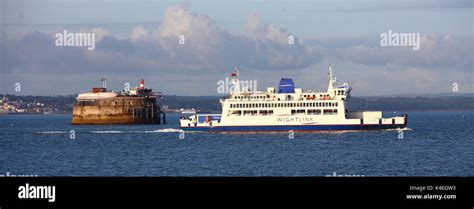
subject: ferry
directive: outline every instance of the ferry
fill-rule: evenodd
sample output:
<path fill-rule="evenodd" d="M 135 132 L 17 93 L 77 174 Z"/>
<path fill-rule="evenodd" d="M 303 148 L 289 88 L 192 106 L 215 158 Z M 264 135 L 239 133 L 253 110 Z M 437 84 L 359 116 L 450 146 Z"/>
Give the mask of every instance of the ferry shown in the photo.
<path fill-rule="evenodd" d="M 291 131 L 298 132 L 336 131 L 357 130 L 399 129 L 407 126 L 407 114 L 384 118 L 382 111 L 351 111 L 347 109 L 346 104 L 350 98 L 352 89 L 347 82 L 337 86 L 331 65 L 329 65 L 329 84 L 326 92 L 309 90 L 304 92 L 302 88 L 295 88 L 292 78 L 282 78 L 277 89 L 273 87 L 268 88 L 264 91 L 250 91 L 246 89 L 240 90 L 239 73 L 238 67 L 231 75 L 234 88 L 228 97 L 220 100 L 222 110 L 221 114 L 213 114 L 201 112 L 183 112 L 180 121 L 180 128 L 185 131 L 230 132 L 287 132 Z"/>

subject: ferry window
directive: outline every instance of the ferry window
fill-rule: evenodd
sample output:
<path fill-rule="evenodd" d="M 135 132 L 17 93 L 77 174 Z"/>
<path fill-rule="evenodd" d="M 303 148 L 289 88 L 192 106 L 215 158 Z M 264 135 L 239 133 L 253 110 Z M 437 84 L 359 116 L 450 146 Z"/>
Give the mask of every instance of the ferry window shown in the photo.
<path fill-rule="evenodd" d="M 338 103 L 335 103 L 336 108 L 338 105 Z"/>
<path fill-rule="evenodd" d="M 299 115 L 303 114 L 304 115 L 305 114 L 305 110 L 303 109 L 299 109 L 295 112 Z"/>
<path fill-rule="evenodd" d="M 251 116 L 256 115 L 257 111 L 255 110 L 245 110 L 244 112 L 243 110 L 243 115 L 246 116 Z"/>
<path fill-rule="evenodd" d="M 235 110 L 237 111 L 232 111 L 231 114 L 233 116 L 240 116 L 241 115 L 241 111 L 239 110 Z"/>
<path fill-rule="evenodd" d="M 273 115 L 273 110 L 269 110 L 268 113 L 268 115 Z"/>
<path fill-rule="evenodd" d="M 295 115 L 296 114 L 296 110 L 291 110 L 291 115 Z"/>
<path fill-rule="evenodd" d="M 337 114 L 337 110 L 335 111 L 331 109 L 324 109 L 323 112 L 324 115 L 330 115 Z"/>
<path fill-rule="evenodd" d="M 308 109 L 307 112 L 308 115 L 320 115 L 321 114 L 321 110 L 317 109 Z"/>

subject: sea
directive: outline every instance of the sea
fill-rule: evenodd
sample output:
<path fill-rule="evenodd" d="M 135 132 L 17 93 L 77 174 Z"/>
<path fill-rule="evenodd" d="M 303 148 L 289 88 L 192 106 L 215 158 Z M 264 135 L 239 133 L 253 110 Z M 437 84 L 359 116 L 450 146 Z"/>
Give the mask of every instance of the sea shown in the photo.
<path fill-rule="evenodd" d="M 157 125 L 71 125 L 71 115 L 0 115 L 0 176 L 19 176 L 23 175 L 40 176 L 332 176 L 474 176 L 474 138 L 473 127 L 474 111 L 450 111 L 446 112 L 424 111 L 422 112 L 408 112 L 408 127 L 401 130 L 325 132 L 307 133 L 225 133 L 183 132 L 178 127 L 179 114 L 167 114 L 167 124 Z"/>

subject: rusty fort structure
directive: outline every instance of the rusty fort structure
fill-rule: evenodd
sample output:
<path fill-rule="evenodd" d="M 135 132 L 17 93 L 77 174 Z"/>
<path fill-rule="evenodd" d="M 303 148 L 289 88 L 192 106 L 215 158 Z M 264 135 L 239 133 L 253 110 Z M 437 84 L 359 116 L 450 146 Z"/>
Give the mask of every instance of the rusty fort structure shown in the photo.
<path fill-rule="evenodd" d="M 103 87 L 94 87 L 91 92 L 79 94 L 73 107 L 72 124 L 75 125 L 96 125 L 119 124 L 159 124 L 166 123 L 166 116 L 156 101 L 162 97 L 161 92 L 153 92 L 152 89 L 145 88 L 143 79 L 140 80 L 140 86 L 119 92 L 107 91 L 106 84 L 106 79 L 102 77 Z"/>

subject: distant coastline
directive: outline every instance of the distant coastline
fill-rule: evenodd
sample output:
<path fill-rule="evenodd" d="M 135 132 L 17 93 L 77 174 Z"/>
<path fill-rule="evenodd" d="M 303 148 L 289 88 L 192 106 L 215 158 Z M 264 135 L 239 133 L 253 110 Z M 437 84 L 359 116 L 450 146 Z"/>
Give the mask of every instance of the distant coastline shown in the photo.
<path fill-rule="evenodd" d="M 354 97 L 350 98 L 348 105 L 351 110 L 373 110 L 398 112 L 403 111 L 409 112 L 412 111 L 437 111 L 441 112 L 446 111 L 474 111 L 474 94 L 429 94 L 425 95 L 411 95 L 389 96 L 376 96 Z M 4 95 L 0 94 L 0 115 L 9 114 L 71 114 L 74 102 L 77 95 L 55 96 L 30 96 Z M 197 111 L 216 112 L 220 112 L 220 105 L 219 100 L 224 96 L 187 96 L 165 95 L 158 102 L 164 109 L 167 113 L 179 113 L 181 109 L 194 109 Z"/>

